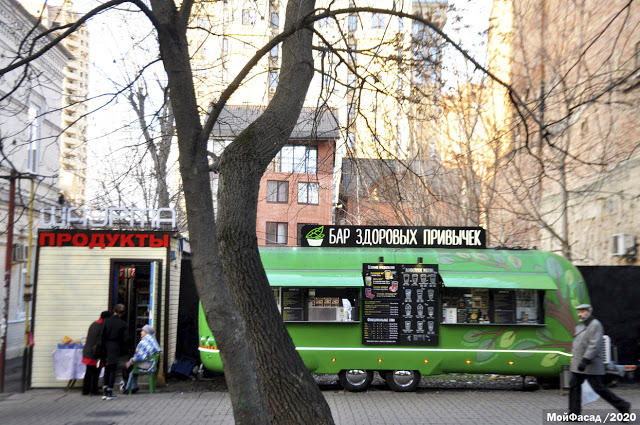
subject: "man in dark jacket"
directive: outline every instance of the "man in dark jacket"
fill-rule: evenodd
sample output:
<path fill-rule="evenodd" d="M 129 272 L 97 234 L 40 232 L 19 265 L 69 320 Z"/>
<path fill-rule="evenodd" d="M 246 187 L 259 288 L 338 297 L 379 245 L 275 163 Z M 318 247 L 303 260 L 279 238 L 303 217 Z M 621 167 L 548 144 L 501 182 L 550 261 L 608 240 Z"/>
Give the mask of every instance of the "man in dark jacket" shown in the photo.
<path fill-rule="evenodd" d="M 99 362 L 101 358 L 102 344 L 101 340 L 102 334 L 102 324 L 105 319 L 111 316 L 110 311 L 103 311 L 99 319 L 91 324 L 88 330 L 86 339 L 83 350 L 83 357 L 82 361 L 86 366 L 86 372 L 83 381 L 82 395 L 87 395 L 91 394 L 95 395 L 99 394 L 98 389 L 98 383 L 100 372 L 102 366 Z"/>
<path fill-rule="evenodd" d="M 105 366 L 104 387 L 103 400 L 110 400 L 117 397 L 113 392 L 117 368 L 121 350 L 121 346 L 126 340 L 128 336 L 128 327 L 127 323 L 122 317 L 125 312 L 125 306 L 122 304 L 117 304 L 113 310 L 113 315 L 104 321 L 102 339 L 103 349 L 105 354 L 103 359 Z"/>
<path fill-rule="evenodd" d="M 602 377 L 605 373 L 603 358 L 603 326 L 592 314 L 592 307 L 588 304 L 582 304 L 576 307 L 580 321 L 576 327 L 572 349 L 573 355 L 570 368 L 571 372 L 569 402 L 569 412 L 579 415 L 581 411 L 581 385 L 586 379 L 595 392 L 621 412 L 626 413 L 630 410 L 630 403 L 619 397 L 605 387 Z"/>

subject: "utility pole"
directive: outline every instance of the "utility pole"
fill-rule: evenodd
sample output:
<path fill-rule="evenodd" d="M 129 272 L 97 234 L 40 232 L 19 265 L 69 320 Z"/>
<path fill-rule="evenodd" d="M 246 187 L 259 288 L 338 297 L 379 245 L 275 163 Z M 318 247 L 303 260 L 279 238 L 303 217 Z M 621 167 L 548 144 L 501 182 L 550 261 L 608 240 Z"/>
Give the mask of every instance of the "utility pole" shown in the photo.
<path fill-rule="evenodd" d="M 0 325 L 0 393 L 4 392 L 5 363 L 7 334 L 8 330 L 8 314 L 10 290 L 13 247 L 13 236 L 15 193 L 15 189 L 17 176 L 14 171 L 8 178 L 10 182 L 7 228 L 6 247 L 5 263 L 4 286 L 3 313 Z"/>
<path fill-rule="evenodd" d="M 33 343 L 30 325 L 30 319 L 29 314 L 32 297 L 31 286 L 32 288 L 31 280 L 32 250 L 34 203 L 34 181 L 31 177 L 30 182 L 29 222 L 27 264 L 27 273 L 24 296 L 25 304 L 25 343 L 23 355 L 23 362 L 21 386 L 21 392 L 25 392 L 27 388 L 27 384 L 29 380 L 28 366 L 29 366 L 32 353 Z"/>

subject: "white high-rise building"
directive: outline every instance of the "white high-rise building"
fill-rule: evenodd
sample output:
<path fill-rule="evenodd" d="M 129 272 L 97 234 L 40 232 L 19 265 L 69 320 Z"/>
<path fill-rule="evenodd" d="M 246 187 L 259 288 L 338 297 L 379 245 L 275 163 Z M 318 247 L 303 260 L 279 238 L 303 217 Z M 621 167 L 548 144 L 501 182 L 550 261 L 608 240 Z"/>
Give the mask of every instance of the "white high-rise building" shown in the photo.
<path fill-rule="evenodd" d="M 83 26 L 63 40 L 62 45 L 72 53 L 72 58 L 63 69 L 64 76 L 61 101 L 62 115 L 62 132 L 60 136 L 60 188 L 67 201 L 73 205 L 79 206 L 84 204 L 85 199 L 87 156 L 86 146 L 87 142 L 88 110 L 87 106 L 89 75 L 89 35 L 87 26 Z M 42 0 L 22 0 L 22 4 L 35 18 L 40 18 L 43 25 L 47 27 L 54 27 L 75 22 L 79 16 L 74 10 L 72 1 L 67 0 L 60 6 L 49 6 Z"/>

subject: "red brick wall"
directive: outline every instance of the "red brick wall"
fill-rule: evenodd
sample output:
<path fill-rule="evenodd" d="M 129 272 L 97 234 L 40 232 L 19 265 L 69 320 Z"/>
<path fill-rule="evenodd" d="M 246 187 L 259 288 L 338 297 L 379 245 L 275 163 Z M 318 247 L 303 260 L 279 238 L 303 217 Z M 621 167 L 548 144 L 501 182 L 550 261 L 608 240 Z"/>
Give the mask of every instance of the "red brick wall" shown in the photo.
<path fill-rule="evenodd" d="M 273 222 L 288 223 L 288 246 L 297 246 L 297 232 L 298 223 L 313 224 L 333 224 L 332 209 L 334 192 L 333 187 L 333 175 L 335 148 L 335 141 L 322 141 L 317 143 L 318 151 L 318 165 L 316 174 L 287 173 L 269 171 L 265 172 L 260 185 L 257 215 L 257 229 L 258 245 L 266 245 L 266 230 L 267 222 Z M 289 181 L 288 203 L 277 203 L 267 202 L 267 180 Z M 304 204 L 298 204 L 298 182 L 319 182 L 319 201 L 318 205 Z"/>

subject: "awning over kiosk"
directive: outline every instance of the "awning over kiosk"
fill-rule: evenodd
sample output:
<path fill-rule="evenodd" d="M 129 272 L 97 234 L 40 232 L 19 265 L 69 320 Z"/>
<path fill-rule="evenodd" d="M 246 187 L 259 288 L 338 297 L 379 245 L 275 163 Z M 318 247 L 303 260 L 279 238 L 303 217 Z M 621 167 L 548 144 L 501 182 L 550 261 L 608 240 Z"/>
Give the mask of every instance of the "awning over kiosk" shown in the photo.
<path fill-rule="evenodd" d="M 362 287 L 364 284 L 361 270 L 265 270 L 271 286 L 286 287 Z"/>
<path fill-rule="evenodd" d="M 446 271 L 440 271 L 445 287 L 505 289 L 524 289 L 547 290 L 557 290 L 557 285 L 549 275 L 541 273 L 502 273 L 498 272 L 494 273 L 470 272 Z"/>
<path fill-rule="evenodd" d="M 553 290 L 557 289 L 556 284 L 549 275 L 542 273 L 500 273 L 445 271 L 440 271 L 445 287 L 504 289 L 520 289 Z M 356 270 L 266 270 L 267 275 L 271 286 L 286 287 L 363 287 L 362 271 Z"/>

